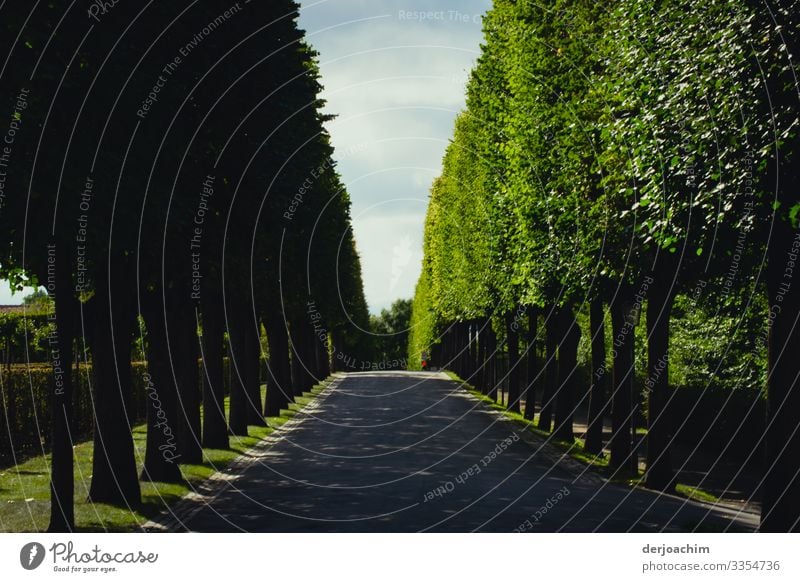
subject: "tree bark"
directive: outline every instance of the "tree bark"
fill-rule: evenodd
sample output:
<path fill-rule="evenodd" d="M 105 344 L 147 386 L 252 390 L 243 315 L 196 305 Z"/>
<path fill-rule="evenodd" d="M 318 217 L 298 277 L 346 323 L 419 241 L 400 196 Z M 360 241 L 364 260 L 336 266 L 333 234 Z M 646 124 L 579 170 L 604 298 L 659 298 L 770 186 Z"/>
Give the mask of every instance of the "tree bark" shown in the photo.
<path fill-rule="evenodd" d="M 328 337 L 320 338 L 315 333 L 315 352 L 317 360 L 317 364 L 318 376 L 320 380 L 324 380 L 330 376 L 330 366 L 328 354 Z"/>
<path fill-rule="evenodd" d="M 645 476 L 646 487 L 669 492 L 674 491 L 675 484 L 670 452 L 670 443 L 672 439 L 672 427 L 668 409 L 670 399 L 669 380 L 669 321 L 674 299 L 673 273 L 667 272 L 654 276 L 649 291 L 646 317 L 648 341 L 648 377 L 645 385 L 648 396 L 647 470 Z"/>
<path fill-rule="evenodd" d="M 74 456 L 71 435 L 72 409 L 72 393 L 73 387 L 71 373 L 72 348 L 75 331 L 76 302 L 74 298 L 69 267 L 69 258 L 54 248 L 55 273 L 54 288 L 48 290 L 51 296 L 55 295 L 55 336 L 51 336 L 49 346 L 51 362 L 53 370 L 53 390 L 51 396 L 52 411 L 51 464 L 50 498 L 51 502 L 50 518 L 48 532 L 55 533 L 66 533 L 74 531 L 75 526 L 74 511 Z"/>
<path fill-rule="evenodd" d="M 228 330 L 231 374 L 231 379 L 229 403 L 229 429 L 232 435 L 239 436 L 248 436 L 248 397 L 246 379 L 247 344 L 246 337 L 246 317 L 244 307 L 244 297 L 238 297 L 232 297 L 229 306 Z"/>
<path fill-rule="evenodd" d="M 485 322 L 480 322 L 476 327 L 477 346 L 476 353 L 477 360 L 475 378 L 475 387 L 483 394 L 487 394 L 486 371 L 486 342 L 487 338 L 485 330 Z"/>
<path fill-rule="evenodd" d="M 204 296 L 202 330 L 203 392 L 203 446 L 212 449 L 229 449 L 228 429 L 224 405 L 225 390 L 224 381 L 224 327 L 223 314 L 220 308 L 222 299 L 218 296 L 215 298 L 210 296 L 206 301 Z"/>
<path fill-rule="evenodd" d="M 245 339 L 245 358 L 244 369 L 247 400 L 248 424 L 254 426 L 267 426 L 262 413 L 265 406 L 261 399 L 260 365 L 261 359 L 259 324 L 247 316 L 245 327 L 246 334 Z"/>
<path fill-rule="evenodd" d="M 519 335 L 518 331 L 519 325 L 514 312 L 512 312 L 506 315 L 506 331 L 509 367 L 508 378 L 508 402 L 507 407 L 509 411 L 519 413 L 520 411 L 520 368 L 519 345 Z"/>
<path fill-rule="evenodd" d="M 165 482 L 182 482 L 182 476 L 178 464 L 180 457 L 177 440 L 176 425 L 178 412 L 177 401 L 177 390 L 170 367 L 165 316 L 167 307 L 162 299 L 161 288 L 142 294 L 143 315 L 147 329 L 148 361 L 149 374 L 146 378 L 147 406 L 147 440 L 144 464 L 141 475 L 142 480 Z"/>
<path fill-rule="evenodd" d="M 564 332 L 558 348 L 558 382 L 559 386 L 556 398 L 556 407 L 554 436 L 558 439 L 569 442 L 574 442 L 574 434 L 573 425 L 575 402 L 577 370 L 577 352 L 581 334 L 572 306 L 568 305 L 561 309 L 558 316 L 560 320 L 559 328 Z"/>
<path fill-rule="evenodd" d="M 289 339 L 284 319 L 278 309 L 274 309 L 265 314 L 265 327 L 269 344 L 268 385 L 264 414 L 268 417 L 279 416 L 281 410 L 285 408 L 292 399 L 293 392 L 291 380 L 291 373 L 289 357 Z"/>
<path fill-rule="evenodd" d="M 586 451 L 594 455 L 600 454 L 603 449 L 603 427 L 608 404 L 607 399 L 607 383 L 608 373 L 606 359 L 605 332 L 605 317 L 602 299 L 595 299 L 590 306 L 590 319 L 592 363 L 592 384 L 590 390 L 588 426 L 586 435 L 585 446 Z"/>
<path fill-rule="evenodd" d="M 765 434 L 766 472 L 762 487 L 762 507 L 761 532 L 800 532 L 800 425 L 800 297 L 800 270 L 794 265 L 800 253 L 800 233 L 791 229 L 787 223 L 779 218 L 776 222 L 770 247 L 767 281 L 770 307 L 767 395 L 767 422 Z"/>
<path fill-rule="evenodd" d="M 634 327 L 626 320 L 630 307 L 630 302 L 618 296 L 611 304 L 611 315 L 614 340 L 612 353 L 613 364 L 612 423 L 612 436 L 610 444 L 610 465 L 615 468 L 627 471 L 635 467 L 636 460 L 632 457 L 632 418 L 633 414 L 632 403 L 634 348 Z"/>
<path fill-rule="evenodd" d="M 198 358 L 197 316 L 195 309 L 189 302 L 177 302 L 171 310 L 172 316 L 168 318 L 170 323 L 170 335 L 173 339 L 170 344 L 172 359 L 172 367 L 178 391 L 178 399 L 179 411 L 177 421 L 177 432 L 181 463 L 194 464 L 202 463 L 203 457 L 201 438 L 200 384 Z"/>
<path fill-rule="evenodd" d="M 138 479 L 131 425 L 135 414 L 131 407 L 132 382 L 131 355 L 133 326 L 135 319 L 131 304 L 125 299 L 127 292 L 123 284 L 114 286 L 113 305 L 109 303 L 109 288 L 104 281 L 98 281 L 98 286 L 88 308 L 91 327 L 90 336 L 94 385 L 93 401 L 95 421 L 92 478 L 89 494 L 90 501 L 128 507 L 137 507 L 141 501 L 141 493 Z M 102 280 L 108 275 L 101 275 Z"/>
<path fill-rule="evenodd" d="M 558 347 L 559 333 L 556 309 L 551 307 L 545 322 L 545 375 L 545 383 L 542 398 L 538 428 L 543 431 L 550 432 L 553 418 L 553 411 L 558 380 Z"/>
<path fill-rule="evenodd" d="M 291 347 L 292 359 L 292 381 L 293 391 L 295 396 L 301 396 L 310 390 L 314 383 L 309 367 L 311 360 L 308 350 L 308 324 L 304 322 L 298 317 L 292 321 L 290 328 Z"/>
<path fill-rule="evenodd" d="M 536 380 L 538 368 L 538 359 L 536 351 L 536 341 L 538 330 L 538 309 L 529 306 L 528 313 L 527 348 L 526 357 L 527 361 L 526 370 L 526 381 L 524 391 L 525 403 L 524 418 L 528 420 L 533 420 L 535 416 L 536 386 Z"/>
<path fill-rule="evenodd" d="M 486 344 L 487 353 L 485 363 L 486 369 L 487 395 L 496 402 L 498 398 L 498 389 L 496 373 L 496 364 L 497 338 L 492 326 L 492 322 L 489 320 L 486 327 L 486 335 L 487 339 Z"/>

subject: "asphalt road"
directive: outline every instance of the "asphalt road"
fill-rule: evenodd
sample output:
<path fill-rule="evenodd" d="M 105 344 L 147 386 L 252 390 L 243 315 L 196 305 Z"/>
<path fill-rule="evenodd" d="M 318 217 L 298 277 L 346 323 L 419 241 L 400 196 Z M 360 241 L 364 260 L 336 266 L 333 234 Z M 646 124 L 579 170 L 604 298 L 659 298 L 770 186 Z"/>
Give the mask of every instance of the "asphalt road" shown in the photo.
<path fill-rule="evenodd" d="M 276 442 L 265 443 L 209 496 L 180 504 L 176 529 L 212 532 L 244 531 L 265 532 L 467 532 L 640 531 L 751 531 L 757 527 L 756 516 L 721 507 L 712 507 L 604 481 L 573 461 L 560 461 L 561 453 L 538 438 L 519 439 L 518 429 L 439 373 L 368 373 L 347 375 L 319 398 L 308 412 L 291 423 Z"/>

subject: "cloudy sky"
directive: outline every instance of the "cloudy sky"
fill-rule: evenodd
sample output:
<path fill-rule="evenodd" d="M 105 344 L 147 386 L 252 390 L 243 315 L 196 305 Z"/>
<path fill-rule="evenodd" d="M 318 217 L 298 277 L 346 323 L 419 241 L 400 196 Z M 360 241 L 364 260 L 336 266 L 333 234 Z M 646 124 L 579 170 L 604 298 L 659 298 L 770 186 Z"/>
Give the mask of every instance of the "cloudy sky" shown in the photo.
<path fill-rule="evenodd" d="M 454 117 L 464 106 L 464 84 L 478 53 L 481 40 L 481 17 L 491 5 L 491 0 L 302 0 L 300 26 L 307 31 L 308 39 L 318 52 L 329 112 L 339 116 L 329 124 L 339 168 L 352 198 L 355 235 L 362 262 L 366 295 L 371 311 L 378 311 L 399 298 L 411 298 L 420 269 L 423 224 L 430 184 L 439 172 L 442 156 L 452 132 Z M 0 281 L 0 304 L 21 303 L 21 293 L 12 297 L 5 283 Z"/>
<path fill-rule="evenodd" d="M 455 115 L 464 107 L 464 84 L 478 54 L 481 40 L 481 16 L 490 8 L 491 0 L 303 0 L 300 23 L 318 52 L 328 109 L 340 117 L 329 124 L 341 173 L 352 198 L 355 235 L 362 260 L 366 297 L 373 312 L 390 305 L 397 298 L 411 298 L 420 269 L 422 256 L 422 234 L 429 187 L 440 170 L 443 153 L 452 132 Z"/>

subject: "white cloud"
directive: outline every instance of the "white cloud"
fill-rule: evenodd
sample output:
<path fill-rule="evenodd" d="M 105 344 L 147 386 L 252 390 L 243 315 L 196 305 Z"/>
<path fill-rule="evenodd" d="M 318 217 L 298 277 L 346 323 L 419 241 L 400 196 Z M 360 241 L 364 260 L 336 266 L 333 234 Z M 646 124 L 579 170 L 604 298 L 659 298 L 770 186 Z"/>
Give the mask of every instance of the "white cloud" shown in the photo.
<path fill-rule="evenodd" d="M 481 45 L 480 15 L 490 8 L 491 0 L 313 0 L 302 2 L 301 24 L 318 53 L 329 112 L 340 116 L 328 126 L 339 155 L 339 168 L 353 201 L 354 230 L 362 262 L 367 298 L 372 312 L 388 306 L 394 299 L 411 297 L 421 267 L 423 226 L 430 184 L 440 170 L 443 153 L 451 136 L 454 118 L 464 105 L 464 85 Z M 414 19 L 413 12 L 426 12 L 425 20 Z"/>

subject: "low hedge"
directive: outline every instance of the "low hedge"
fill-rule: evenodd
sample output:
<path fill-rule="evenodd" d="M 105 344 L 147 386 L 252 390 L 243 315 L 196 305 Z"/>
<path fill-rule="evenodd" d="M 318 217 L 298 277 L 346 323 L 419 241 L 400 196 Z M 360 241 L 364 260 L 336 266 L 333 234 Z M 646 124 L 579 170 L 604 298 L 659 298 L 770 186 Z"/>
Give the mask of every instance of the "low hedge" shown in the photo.
<path fill-rule="evenodd" d="M 51 400 L 53 376 L 50 364 L 30 364 L 26 365 L 14 365 L 0 368 L 0 466 L 14 465 L 23 458 L 48 451 L 51 434 Z M 91 373 L 91 365 L 82 364 L 79 368 L 73 365 L 71 371 L 75 388 L 73 392 L 73 421 L 71 432 L 76 442 L 90 438 L 93 430 L 93 417 L 90 391 Z M 132 397 L 129 406 L 132 424 L 143 422 L 146 417 L 146 383 L 144 379 L 147 368 L 145 362 L 133 362 L 132 367 Z M 227 358 L 224 362 L 226 393 L 230 384 L 230 367 Z M 200 374 L 200 387 L 203 380 L 203 371 L 201 367 Z"/>

